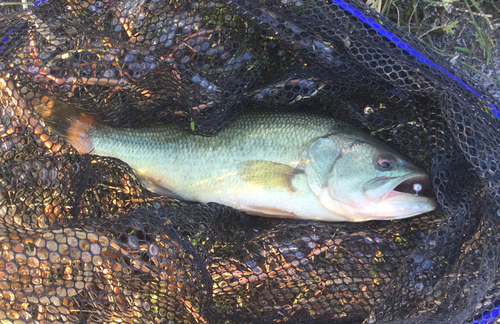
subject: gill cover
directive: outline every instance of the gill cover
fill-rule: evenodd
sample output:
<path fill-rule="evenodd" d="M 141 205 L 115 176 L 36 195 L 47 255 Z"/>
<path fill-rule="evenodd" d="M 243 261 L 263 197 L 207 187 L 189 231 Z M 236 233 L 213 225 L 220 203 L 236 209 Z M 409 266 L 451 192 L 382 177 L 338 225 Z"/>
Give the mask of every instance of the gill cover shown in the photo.
<path fill-rule="evenodd" d="M 307 181 L 311 190 L 315 195 L 320 196 L 323 190 L 328 187 L 328 180 L 336 159 L 340 153 L 340 149 L 337 143 L 329 137 L 322 137 L 324 138 L 319 138 L 311 142 L 311 143 L 304 152 L 304 155 L 302 160 L 303 168 L 307 176 Z"/>
<path fill-rule="evenodd" d="M 311 191 L 315 194 L 319 202 L 322 206 L 333 214 L 338 217 L 344 217 L 347 221 L 352 210 L 341 201 L 337 200 L 334 192 L 331 192 L 333 184 L 331 181 L 331 176 L 335 163 L 342 153 L 342 144 L 350 141 L 347 139 L 341 140 L 331 133 L 330 135 L 314 140 L 307 148 L 304 153 L 303 162 L 303 168 L 307 177 L 307 182 Z"/>

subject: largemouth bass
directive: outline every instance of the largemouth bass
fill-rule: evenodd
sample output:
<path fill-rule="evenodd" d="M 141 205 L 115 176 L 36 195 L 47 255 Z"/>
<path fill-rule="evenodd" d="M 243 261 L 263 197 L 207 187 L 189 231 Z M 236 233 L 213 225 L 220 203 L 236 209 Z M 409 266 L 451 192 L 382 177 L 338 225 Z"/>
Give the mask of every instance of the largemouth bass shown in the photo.
<path fill-rule="evenodd" d="M 129 128 L 112 128 L 99 123 L 84 115 L 60 118 L 49 117 L 47 120 L 52 129 L 64 137 L 81 153 L 87 153 L 118 158 L 132 167 L 146 188 L 156 193 L 184 200 L 204 203 L 215 202 L 233 207 L 248 214 L 271 217 L 294 218 L 328 221 L 346 221 L 355 222 L 406 218 L 434 210 L 437 206 L 434 199 L 416 194 L 412 188 L 425 189 L 431 187 L 428 175 L 405 158 L 371 136 L 328 117 L 289 112 L 247 112 L 213 137 L 205 137 L 188 134 L 174 123 L 166 125 L 135 129 Z"/>

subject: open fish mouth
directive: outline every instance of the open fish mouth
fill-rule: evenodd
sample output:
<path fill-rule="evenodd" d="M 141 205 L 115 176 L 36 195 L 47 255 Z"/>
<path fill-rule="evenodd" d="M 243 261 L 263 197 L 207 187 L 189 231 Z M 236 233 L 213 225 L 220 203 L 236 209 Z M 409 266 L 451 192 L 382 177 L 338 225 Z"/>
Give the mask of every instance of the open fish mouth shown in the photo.
<path fill-rule="evenodd" d="M 391 186 L 382 199 L 387 200 L 411 199 L 413 202 L 427 200 L 433 196 L 433 192 L 431 182 L 427 176 L 417 175 L 411 175 L 411 174 L 404 177 L 396 179 L 392 179 L 396 181 L 393 182 Z"/>
<path fill-rule="evenodd" d="M 387 193 L 384 198 L 389 198 L 397 196 L 401 196 L 408 197 L 408 195 L 425 198 L 431 197 L 433 193 L 431 183 L 428 177 L 420 175 L 410 175 L 399 179 L 394 183 L 392 187 Z"/>
<path fill-rule="evenodd" d="M 409 202 L 423 202 L 433 196 L 432 186 L 430 180 L 427 175 L 419 172 L 415 172 L 399 177 L 380 177 L 368 182 L 364 188 L 365 195 L 373 202 L 405 200 Z"/>
<path fill-rule="evenodd" d="M 367 199 L 367 204 L 362 210 L 362 214 L 369 217 L 369 219 L 383 219 L 387 220 L 398 219 L 414 216 L 435 210 L 438 206 L 432 190 L 431 182 L 427 175 L 419 172 L 415 172 L 401 177 L 379 177 L 367 183 L 364 189 L 364 192 Z"/>

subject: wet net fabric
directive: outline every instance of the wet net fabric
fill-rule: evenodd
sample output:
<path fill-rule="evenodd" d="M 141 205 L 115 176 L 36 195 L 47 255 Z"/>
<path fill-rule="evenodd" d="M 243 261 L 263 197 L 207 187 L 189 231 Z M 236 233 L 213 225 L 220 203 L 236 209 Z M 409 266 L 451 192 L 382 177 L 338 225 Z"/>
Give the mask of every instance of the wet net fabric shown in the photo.
<path fill-rule="evenodd" d="M 0 117 L 0 320 L 4 323 L 492 323 L 499 313 L 500 297 L 500 177 L 500 127 L 498 103 L 491 102 L 458 71 L 387 20 L 356 1 L 333 0 L 217 1 L 71 1 L 51 0 L 0 19 L 0 87 L 2 91 Z M 42 118 L 48 107 L 70 105 L 96 119 L 115 126 L 135 127 L 174 120 L 191 133 L 210 137 L 245 110 L 260 107 L 325 113 L 372 133 L 429 170 L 440 207 L 437 212 L 396 222 L 328 223 L 250 217 L 225 206 L 190 204 L 156 196 L 142 188 L 130 167 L 117 159 L 79 154 L 63 140 L 49 133 Z"/>

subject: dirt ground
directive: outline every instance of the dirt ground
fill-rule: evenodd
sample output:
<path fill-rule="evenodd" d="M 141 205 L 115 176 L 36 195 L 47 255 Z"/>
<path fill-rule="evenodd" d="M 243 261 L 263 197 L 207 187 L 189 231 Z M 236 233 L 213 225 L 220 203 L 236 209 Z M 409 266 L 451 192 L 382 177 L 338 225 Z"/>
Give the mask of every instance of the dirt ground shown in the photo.
<path fill-rule="evenodd" d="M 500 0 L 366 0 L 362 1 L 393 21 L 442 55 L 454 64 L 461 66 L 460 70 L 471 76 L 474 84 L 484 85 L 488 97 L 500 100 Z"/>

